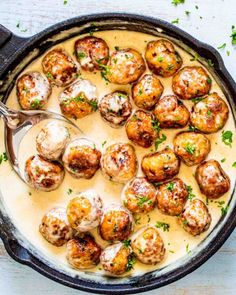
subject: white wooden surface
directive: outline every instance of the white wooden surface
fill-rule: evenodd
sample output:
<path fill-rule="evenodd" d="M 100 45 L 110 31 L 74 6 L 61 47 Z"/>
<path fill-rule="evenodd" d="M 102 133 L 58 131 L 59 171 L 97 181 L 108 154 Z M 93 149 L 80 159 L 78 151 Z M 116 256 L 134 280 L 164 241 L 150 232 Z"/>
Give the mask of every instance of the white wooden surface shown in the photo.
<path fill-rule="evenodd" d="M 225 62 L 226 66 L 236 81 L 236 46 L 232 46 L 230 40 L 231 26 L 236 24 L 236 0 L 185 0 L 186 4 L 181 4 L 176 7 L 171 4 L 172 0 L 132 0 L 128 1 L 116 0 L 68 0 L 68 4 L 64 5 L 64 0 L 0 0 L 0 23 L 5 26 L 16 34 L 27 37 L 32 35 L 49 26 L 65 19 L 84 14 L 103 12 L 126 12 L 152 16 L 169 21 L 179 18 L 179 22 L 178 26 L 191 34 L 197 38 L 216 47 L 227 42 L 227 48 L 223 50 L 219 50 Z M 236 295 L 236 229 L 223 247 L 206 263 L 193 273 L 182 279 L 158 290 L 144 293 L 148 295 L 196 295 L 200 294 L 205 295 Z M 56 295 L 88 294 L 83 292 L 78 291 L 65 287 L 53 282 L 30 269 L 15 262 L 9 257 L 0 240 L 0 294 L 16 295 L 39 294 Z M 190 11 L 190 16 L 185 15 L 185 10 Z M 230 50 L 230 56 L 227 56 L 226 50 Z M 18 29 L 17 22 L 21 22 Z M 27 32 L 23 32 L 26 28 Z"/>

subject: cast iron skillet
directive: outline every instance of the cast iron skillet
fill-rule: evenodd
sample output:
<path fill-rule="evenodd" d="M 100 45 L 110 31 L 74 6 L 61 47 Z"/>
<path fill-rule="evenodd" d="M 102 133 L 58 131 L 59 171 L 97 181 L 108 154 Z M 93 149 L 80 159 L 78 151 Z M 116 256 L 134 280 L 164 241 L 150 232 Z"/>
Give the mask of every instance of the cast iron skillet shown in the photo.
<path fill-rule="evenodd" d="M 79 17 L 67 20 L 53 26 L 30 38 L 19 38 L 0 25 L 0 92 L 5 102 L 8 94 L 12 88 L 18 74 L 23 70 L 26 65 L 39 55 L 52 46 L 69 38 L 80 34 L 87 33 L 92 30 L 108 30 L 116 29 L 138 31 L 159 36 L 164 34 L 184 48 L 190 48 L 203 57 L 202 63 L 206 65 L 206 61 L 210 59 L 214 64 L 214 68 L 209 69 L 214 77 L 219 81 L 228 100 L 235 119 L 236 91 L 236 85 L 226 69 L 220 56 L 214 48 L 200 42 L 188 34 L 164 21 L 144 16 L 127 14 L 110 13 L 108 14 L 99 14 Z M 78 276 L 74 277 L 50 267 L 46 260 L 39 257 L 35 254 L 32 254 L 31 247 L 26 247 L 20 234 L 14 226 L 7 214 L 1 201 L 0 202 L 0 235 L 7 251 L 12 258 L 21 263 L 29 266 L 51 279 L 68 286 L 86 291 L 102 294 L 128 294 L 142 292 L 163 286 L 172 282 L 186 275 L 196 269 L 208 259 L 219 249 L 229 236 L 235 227 L 236 223 L 236 195 L 234 190 L 230 202 L 230 208 L 226 216 L 222 218 L 214 229 L 197 248 L 192 254 L 189 259 L 183 259 L 174 269 L 167 268 L 156 271 L 137 277 L 130 278 L 127 282 L 122 282 L 118 279 L 111 282 L 107 279 L 106 284 L 91 279 L 85 279 Z M 24 60 L 28 56 L 27 62 Z"/>

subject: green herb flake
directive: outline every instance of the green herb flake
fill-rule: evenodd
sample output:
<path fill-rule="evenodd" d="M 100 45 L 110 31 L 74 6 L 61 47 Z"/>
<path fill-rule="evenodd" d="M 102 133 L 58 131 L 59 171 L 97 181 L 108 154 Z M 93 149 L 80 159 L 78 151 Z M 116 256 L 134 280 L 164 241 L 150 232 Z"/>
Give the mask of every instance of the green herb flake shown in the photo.
<path fill-rule="evenodd" d="M 156 152 L 160 144 L 164 142 L 167 138 L 168 137 L 164 134 L 162 134 L 161 137 L 160 137 L 156 140 L 154 144 L 155 146 L 155 150 Z"/>
<path fill-rule="evenodd" d="M 188 16 L 192 13 L 191 12 L 186 10 L 185 13 L 186 16 Z"/>
<path fill-rule="evenodd" d="M 106 141 L 102 142 L 102 147 L 103 149 L 106 144 L 108 142 L 105 140 Z"/>
<path fill-rule="evenodd" d="M 173 24 L 179 24 L 179 18 L 176 19 L 170 22 Z"/>
<path fill-rule="evenodd" d="M 232 165 L 233 168 L 236 168 L 236 163 L 235 161 Z"/>
<path fill-rule="evenodd" d="M 187 244 L 186 247 L 186 252 L 189 256 L 191 252 L 191 250 L 189 248 L 189 244 Z"/>
<path fill-rule="evenodd" d="M 214 64 L 211 59 L 208 59 L 207 62 L 210 67 L 214 67 Z"/>
<path fill-rule="evenodd" d="M 129 255 L 128 260 L 128 261 L 126 265 L 126 272 L 131 271 L 129 270 L 133 269 L 134 264 L 136 263 L 136 258 L 134 253 L 133 252 Z"/>
<path fill-rule="evenodd" d="M 163 57 L 159 56 L 158 58 L 157 56 L 157 61 L 160 62 L 164 61 L 163 60 Z"/>
<path fill-rule="evenodd" d="M 149 198 L 146 196 L 136 195 L 136 197 L 138 200 L 137 205 L 142 208 L 145 204 L 146 203 L 148 203 L 150 206 L 152 203 L 151 199 L 150 201 Z"/>
<path fill-rule="evenodd" d="M 197 9 L 199 9 L 198 5 L 195 5 L 195 9 L 199 10 Z"/>
<path fill-rule="evenodd" d="M 39 109 L 41 106 L 41 101 L 37 98 L 33 100 L 30 105 L 31 107 L 31 108 L 35 109 Z"/>
<path fill-rule="evenodd" d="M 231 41 L 233 45 L 236 45 L 236 30 L 234 24 L 232 27 L 232 32 L 230 38 L 231 36 Z"/>
<path fill-rule="evenodd" d="M 190 125 L 188 126 L 188 130 L 193 132 L 197 130 L 196 129 L 194 126 Z"/>
<path fill-rule="evenodd" d="M 205 98 L 203 97 L 195 97 L 197 98 L 192 98 L 191 101 L 195 103 L 197 103 L 203 100 Z"/>
<path fill-rule="evenodd" d="M 70 187 L 67 191 L 68 196 L 69 195 L 73 192 L 71 188 Z"/>
<path fill-rule="evenodd" d="M 2 152 L 4 153 L 0 154 L 0 165 L 2 162 L 6 162 L 8 159 L 6 152 Z"/>
<path fill-rule="evenodd" d="M 93 111 L 96 111 L 98 109 L 98 105 L 97 101 L 93 100 L 88 100 L 88 104 L 91 106 Z"/>
<path fill-rule="evenodd" d="M 166 231 L 169 232 L 170 226 L 169 224 L 164 222 L 158 221 L 157 221 L 155 225 L 155 227 L 162 229 L 165 233 Z"/>
<path fill-rule="evenodd" d="M 226 161 L 226 158 L 224 158 L 220 160 L 222 164 L 223 163 Z"/>
<path fill-rule="evenodd" d="M 127 249 L 131 244 L 131 240 L 129 239 L 127 240 L 123 240 L 122 242 Z"/>
<path fill-rule="evenodd" d="M 188 198 L 190 201 L 195 197 L 197 196 L 193 193 L 193 190 L 191 186 L 189 185 L 186 186 L 186 187 L 188 194 Z"/>
<path fill-rule="evenodd" d="M 118 46 L 116 46 L 114 47 L 116 51 L 119 51 L 120 49 L 120 47 Z"/>
<path fill-rule="evenodd" d="M 230 51 L 228 49 L 226 52 L 227 56 L 230 56 Z"/>
<path fill-rule="evenodd" d="M 86 54 L 85 53 L 81 51 L 82 52 L 76 52 L 76 54 L 79 60 L 80 60 L 86 57 Z"/>
<path fill-rule="evenodd" d="M 196 149 L 195 145 L 191 145 L 190 143 L 187 143 L 185 147 L 185 149 L 189 154 L 193 155 L 195 153 Z"/>
<path fill-rule="evenodd" d="M 64 0 L 63 4 L 66 5 L 68 4 L 68 0 Z"/>
<path fill-rule="evenodd" d="M 185 0 L 172 0 L 171 4 L 172 3 L 175 7 L 176 6 L 180 4 L 184 4 L 185 2 Z"/>
<path fill-rule="evenodd" d="M 224 216 L 227 214 L 229 207 L 229 205 L 225 206 L 227 207 L 221 207 L 221 215 Z"/>
<path fill-rule="evenodd" d="M 226 43 L 223 43 L 223 44 L 217 47 L 217 49 L 225 49 L 226 45 Z"/>
<path fill-rule="evenodd" d="M 226 130 L 228 131 L 222 131 L 221 138 L 223 143 L 228 146 L 232 147 L 233 138 L 232 140 L 233 135 L 232 131 Z"/>
<path fill-rule="evenodd" d="M 166 187 L 169 191 L 172 191 L 174 187 L 174 183 L 173 182 L 169 182 Z"/>
<path fill-rule="evenodd" d="M 138 92 L 138 96 L 141 96 L 143 92 L 142 93 L 142 89 L 139 89 Z"/>
<path fill-rule="evenodd" d="M 207 83 L 210 84 L 212 83 L 212 79 L 211 78 L 207 78 Z"/>
<path fill-rule="evenodd" d="M 161 128 L 160 127 L 160 122 L 157 120 L 152 120 L 152 124 L 153 128 L 156 132 L 160 132 Z"/>

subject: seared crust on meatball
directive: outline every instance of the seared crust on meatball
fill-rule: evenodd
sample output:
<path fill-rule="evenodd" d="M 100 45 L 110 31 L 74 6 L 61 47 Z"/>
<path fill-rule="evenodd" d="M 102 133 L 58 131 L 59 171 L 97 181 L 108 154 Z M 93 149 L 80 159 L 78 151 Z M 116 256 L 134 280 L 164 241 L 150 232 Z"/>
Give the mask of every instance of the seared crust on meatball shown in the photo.
<path fill-rule="evenodd" d="M 201 192 L 209 198 L 214 199 L 221 197 L 224 194 L 230 189 L 230 179 L 223 169 L 222 168 L 218 161 L 214 160 L 207 160 L 209 161 L 205 161 L 198 166 L 196 170 L 195 177 L 198 184 Z"/>
<path fill-rule="evenodd" d="M 95 144 L 91 141 L 87 139 L 83 138 L 75 138 L 68 144 L 63 155 L 62 160 L 64 164 L 65 168 L 73 177 L 78 178 L 82 178 L 89 179 L 93 177 L 96 172 L 99 168 L 100 164 L 101 152 L 97 150 Z"/>
<path fill-rule="evenodd" d="M 176 135 L 173 142 L 174 146 L 174 150 L 177 155 L 181 158 L 186 165 L 191 166 L 196 165 L 202 162 L 207 156 L 210 151 L 211 147 L 211 145 L 209 140 L 205 135 L 198 133 L 185 131 L 187 132 L 181 132 L 177 134 Z"/>
<path fill-rule="evenodd" d="M 37 72 L 29 72 L 19 77 L 19 78 L 16 83 L 16 88 L 18 101 L 22 109 L 26 110 L 43 109 L 44 109 L 47 103 L 47 101 L 51 93 L 51 87 L 49 82 L 48 81 L 41 73 Z"/>
<path fill-rule="evenodd" d="M 137 106 L 146 110 L 151 110 L 157 102 L 161 96 L 164 88 L 160 80 L 152 74 L 145 74 L 140 80 L 133 85 L 132 90 L 132 96 L 134 101 L 136 105 Z"/>
<path fill-rule="evenodd" d="M 158 187 L 157 194 L 157 206 L 158 208 L 162 213 L 174 216 L 178 215 L 182 212 L 188 196 L 188 191 L 186 186 L 182 180 L 178 178 L 176 178 L 171 181 L 163 184 Z"/>
<path fill-rule="evenodd" d="M 190 120 L 191 124 L 197 129 L 205 133 L 213 133 L 223 128 L 228 118 L 229 112 L 229 108 L 225 102 L 218 94 L 214 92 L 205 97 L 205 98 L 194 105 L 191 115 Z"/>
<path fill-rule="evenodd" d="M 56 121 L 51 121 L 43 127 L 39 133 L 36 138 L 36 147 L 39 154 L 46 158 L 50 160 L 57 160 L 62 154 L 68 141 L 69 141 L 70 135 L 67 128 L 61 123 Z"/>
<path fill-rule="evenodd" d="M 184 104 L 174 95 L 166 95 L 159 100 L 155 106 L 153 113 L 158 121 L 159 121 L 161 129 L 162 128 L 181 128 L 185 126 L 188 122 L 190 115 L 188 110 Z"/>
<path fill-rule="evenodd" d="M 199 199 L 194 199 L 192 200 L 187 202 L 183 211 L 179 218 L 179 220 L 181 224 L 186 231 L 194 236 L 198 235 L 205 231 L 209 228 L 211 221 L 211 216 L 206 205 Z"/>
<path fill-rule="evenodd" d="M 132 239 L 131 246 L 138 260 L 145 264 L 155 265 L 163 260 L 165 255 L 165 250 L 164 243 L 158 231 L 155 227 L 151 226 L 149 227 L 143 228 L 134 234 L 134 236 Z"/>
<path fill-rule="evenodd" d="M 89 231 L 97 227 L 100 222 L 101 217 L 102 213 L 102 209 L 103 205 L 100 197 L 94 190 L 89 190 L 84 192 L 79 193 L 75 198 L 71 199 L 67 207 L 66 211 L 68 220 L 72 228 L 80 232 L 84 232 Z"/>
<path fill-rule="evenodd" d="M 130 212 L 135 213 L 147 213 L 153 210 L 155 206 L 156 202 L 156 195 L 157 193 L 155 187 L 150 183 L 149 183 L 145 177 L 137 177 L 133 179 L 128 183 L 127 183 L 123 190 L 122 195 L 122 201 L 124 205 Z"/>
<path fill-rule="evenodd" d="M 86 269 L 91 268 L 98 264 L 100 260 L 101 248 L 95 241 L 93 237 L 87 234 L 82 237 L 83 238 L 77 237 L 76 239 L 72 239 L 68 241 L 67 246 L 67 259 L 70 265 L 76 269 Z"/>
<path fill-rule="evenodd" d="M 67 211 L 63 208 L 59 207 L 55 207 L 48 211 L 43 217 L 41 223 L 39 227 L 39 231 L 42 235 L 47 241 L 55 246 L 59 247 L 66 243 L 71 237 L 72 239 L 72 229 L 68 222 L 66 212 Z"/>
<path fill-rule="evenodd" d="M 114 204 L 112 204 L 105 209 L 102 216 L 101 221 L 99 228 L 99 232 L 103 240 L 114 242 L 115 241 L 122 241 L 127 239 L 131 233 L 133 229 L 133 218 L 131 213 L 125 208 L 121 206 Z"/>
<path fill-rule="evenodd" d="M 187 100 L 202 96 L 208 94 L 211 88 L 211 84 L 212 82 L 210 77 L 204 68 L 200 66 L 188 66 L 184 67 L 178 72 L 174 75 L 172 82 L 172 88 L 174 93 L 182 99 L 186 99 Z"/>
<path fill-rule="evenodd" d="M 132 254 L 132 250 L 130 246 L 126 246 L 122 243 L 120 242 L 109 246 L 104 249 L 100 257 L 100 259 L 103 269 L 110 274 L 115 275 L 121 275 L 130 270 L 128 266 L 129 262 L 129 258 L 130 260 Z"/>
<path fill-rule="evenodd" d="M 122 143 L 118 143 L 112 145 L 107 148 L 101 159 L 101 168 L 104 175 L 112 181 L 120 183 L 125 183 L 131 179 L 136 175 L 137 169 L 137 159 L 134 148 L 130 144 Z"/>
<path fill-rule="evenodd" d="M 155 41 L 150 41 L 147 45 L 145 56 L 149 69 L 155 74 L 160 76 L 167 77 L 171 76 L 176 73 L 178 69 L 182 66 L 182 59 L 178 52 L 175 49 L 173 45 L 170 41 L 164 39 L 160 39 Z"/>
<path fill-rule="evenodd" d="M 113 127 L 118 127 L 123 126 L 131 114 L 132 110 L 132 105 L 131 105 L 129 96 L 127 93 L 120 91 L 116 91 L 114 92 L 106 95 L 100 100 L 99 105 L 99 110 L 101 115 L 103 119 L 107 122 Z"/>
<path fill-rule="evenodd" d="M 84 117 L 96 111 L 98 107 L 98 102 L 96 94 L 96 86 L 92 84 L 89 80 L 79 79 L 71 85 L 64 89 L 59 98 L 61 111 L 65 116 L 70 118 L 79 119 Z"/>
<path fill-rule="evenodd" d="M 127 122 L 126 125 L 126 129 L 127 137 L 134 143 L 142 147 L 147 148 L 151 146 L 156 138 L 157 138 L 158 134 L 157 130 L 154 127 L 154 116 L 150 113 L 141 110 L 137 110 L 130 118 Z"/>
<path fill-rule="evenodd" d="M 78 70 L 76 65 L 73 60 L 68 54 L 67 52 L 60 48 L 56 48 L 48 52 L 44 57 L 42 63 L 43 70 L 48 79 L 51 84 L 62 87 L 67 85 L 76 79 Z"/>
<path fill-rule="evenodd" d="M 26 162 L 25 167 L 25 179 L 28 184 L 34 188 L 38 190 L 47 191 L 51 191 L 57 189 L 63 180 L 64 176 L 64 169 L 62 165 L 58 162 L 53 162 L 49 161 L 38 155 L 34 155 L 29 158 Z"/>
<path fill-rule="evenodd" d="M 85 37 L 78 39 L 75 43 L 74 47 L 77 60 L 80 64 L 82 68 L 83 69 L 87 71 L 92 71 L 101 69 L 100 65 L 106 65 L 108 61 L 109 57 L 109 49 L 107 44 L 103 39 L 92 36 L 85 36 Z"/>
<path fill-rule="evenodd" d="M 129 84 L 139 79 L 139 78 L 144 72 L 146 68 L 144 60 L 139 52 L 133 49 L 127 48 L 129 49 L 126 49 L 118 50 L 112 53 L 107 66 L 106 77 L 109 81 L 109 82 L 117 84 Z"/>
<path fill-rule="evenodd" d="M 158 182 L 167 180 L 172 178 L 177 174 L 178 174 L 180 166 L 180 162 L 178 158 L 173 151 L 169 148 L 166 148 L 162 150 L 161 151 L 145 155 L 142 160 L 141 165 L 142 170 L 145 175 L 149 181 L 154 182 Z"/>

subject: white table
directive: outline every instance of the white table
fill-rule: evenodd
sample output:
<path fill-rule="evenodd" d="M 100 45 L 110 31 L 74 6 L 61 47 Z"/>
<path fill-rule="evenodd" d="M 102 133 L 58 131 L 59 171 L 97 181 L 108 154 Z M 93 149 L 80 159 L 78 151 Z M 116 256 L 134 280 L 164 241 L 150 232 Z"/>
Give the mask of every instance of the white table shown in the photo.
<path fill-rule="evenodd" d="M 92 13 L 105 12 L 126 12 L 152 16 L 169 21 L 179 18 L 179 22 L 178 26 L 191 34 L 197 38 L 216 47 L 226 42 L 228 47 L 224 50 L 219 50 L 231 75 L 236 79 L 236 46 L 231 46 L 230 36 L 231 32 L 231 26 L 236 24 L 236 0 L 185 0 L 186 4 L 175 7 L 171 3 L 172 0 L 132 0 L 128 1 L 114 0 L 69 0 L 66 5 L 63 4 L 64 0 L 0 0 L 0 23 L 5 26 L 16 34 L 23 36 L 30 36 L 55 23 L 75 16 Z M 175 283 L 155 291 L 149 292 L 144 294 L 167 295 L 200 295 L 218 295 L 236 295 L 236 229 L 223 247 L 206 263 L 193 273 Z M 1 242 L 0 243 L 0 294 L 17 295 L 38 294 L 59 295 L 86 294 L 86 293 L 67 288 L 45 278 L 28 267 L 20 265 L 11 259 L 7 254 Z M 191 12 L 190 17 L 185 15 L 186 10 Z M 230 50 L 230 56 L 227 56 L 226 50 Z M 20 27 L 16 28 L 19 21 Z M 26 28 L 27 32 L 21 32 Z M 198 5 L 198 9 L 194 6 Z"/>

